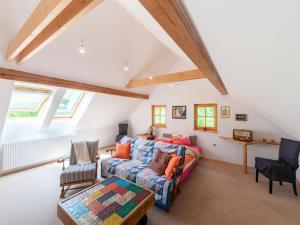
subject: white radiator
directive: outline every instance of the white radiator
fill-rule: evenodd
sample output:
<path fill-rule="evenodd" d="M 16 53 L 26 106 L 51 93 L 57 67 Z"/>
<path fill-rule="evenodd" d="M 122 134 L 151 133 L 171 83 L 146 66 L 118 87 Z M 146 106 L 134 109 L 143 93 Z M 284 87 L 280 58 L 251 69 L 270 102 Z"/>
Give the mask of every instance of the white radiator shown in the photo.
<path fill-rule="evenodd" d="M 70 145 L 72 136 L 67 136 L 61 137 L 43 140 L 34 141 L 18 143 L 8 144 L 2 144 L 2 151 L 0 151 L 2 155 L 2 169 L 3 171 L 25 166 L 30 164 L 37 163 L 49 160 L 52 160 L 70 153 Z"/>

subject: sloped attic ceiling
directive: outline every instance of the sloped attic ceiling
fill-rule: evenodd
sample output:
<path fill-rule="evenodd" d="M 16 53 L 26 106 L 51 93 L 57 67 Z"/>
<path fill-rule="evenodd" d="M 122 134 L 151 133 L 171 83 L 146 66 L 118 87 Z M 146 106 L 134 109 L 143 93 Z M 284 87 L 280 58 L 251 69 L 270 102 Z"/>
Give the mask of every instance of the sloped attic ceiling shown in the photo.
<path fill-rule="evenodd" d="M 0 66 L 9 67 L 32 72 L 83 82 L 121 88 L 125 86 L 129 79 L 143 73 L 150 63 L 157 59 L 160 55 L 173 54 L 145 28 L 115 0 L 106 0 L 88 14 L 79 20 L 57 38 L 39 52 L 33 57 L 21 65 L 9 64 L 5 63 L 3 57 L 9 43 L 39 2 L 39 0 L 34 0 L 26 1 L 26 4 L 16 0 L 0 2 L 0 11 L 1 25 L 0 29 L 1 53 Z M 84 38 L 87 49 L 87 53 L 84 55 L 79 54 L 78 49 L 80 43 Z M 130 71 L 126 72 L 123 70 L 125 61 L 130 61 Z"/>
<path fill-rule="evenodd" d="M 299 11 L 300 5 L 300 1 L 281 1 L 267 0 L 263 1 L 257 0 L 248 1 L 230 0 L 225 1 L 213 0 L 183 0 L 191 17 L 207 48 L 210 55 L 224 82 L 226 87 L 231 95 L 235 96 L 248 106 L 268 119 L 291 135 L 298 139 L 300 138 L 299 118 L 300 112 L 299 100 L 300 92 L 299 86 L 300 62 L 300 56 L 299 52 L 300 48 L 300 30 L 299 26 L 300 16 Z"/>
<path fill-rule="evenodd" d="M 25 71 L 82 82 L 123 89 L 126 83 L 133 77 L 137 77 L 145 73 L 154 73 L 160 74 L 168 70 L 174 62 L 178 61 L 178 56 L 168 49 L 158 40 L 127 11 L 118 1 L 112 0 L 106 0 L 84 17 L 79 20 L 29 60 L 20 65 L 13 63 L 6 63 L 4 57 L 7 46 L 12 39 L 40 1 L 41 0 L 29 0 L 25 2 L 17 0 L 0 1 L 0 19 L 1 23 L 0 30 L 0 66 Z M 96 94 L 81 119 L 76 129 L 89 129 L 110 126 L 116 126 L 118 122 L 122 121 L 128 118 L 141 101 L 134 99 L 112 96 L 101 94 Z M 78 49 L 80 43 L 84 38 L 87 49 L 87 53 L 84 55 L 79 54 Z M 124 62 L 130 60 L 130 71 L 124 72 Z M 144 88 L 136 91 L 150 94 L 151 88 Z M 158 66 L 156 66 L 156 60 L 163 55 L 163 58 Z M 0 80 L 1 83 L 5 81 Z"/>

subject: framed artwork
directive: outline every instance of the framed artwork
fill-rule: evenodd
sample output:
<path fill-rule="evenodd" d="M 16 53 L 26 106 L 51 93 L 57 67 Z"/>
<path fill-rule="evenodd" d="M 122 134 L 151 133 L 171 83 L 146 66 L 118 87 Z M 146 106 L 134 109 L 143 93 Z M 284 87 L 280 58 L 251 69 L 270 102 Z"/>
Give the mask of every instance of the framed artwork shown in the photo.
<path fill-rule="evenodd" d="M 221 114 L 220 112 L 221 118 L 230 118 L 230 106 L 221 106 L 221 110 L 220 108 Z"/>
<path fill-rule="evenodd" d="M 186 119 L 186 106 L 172 106 L 172 118 L 175 119 Z"/>
<path fill-rule="evenodd" d="M 247 114 L 236 114 L 235 116 L 235 120 L 238 121 L 247 121 Z"/>

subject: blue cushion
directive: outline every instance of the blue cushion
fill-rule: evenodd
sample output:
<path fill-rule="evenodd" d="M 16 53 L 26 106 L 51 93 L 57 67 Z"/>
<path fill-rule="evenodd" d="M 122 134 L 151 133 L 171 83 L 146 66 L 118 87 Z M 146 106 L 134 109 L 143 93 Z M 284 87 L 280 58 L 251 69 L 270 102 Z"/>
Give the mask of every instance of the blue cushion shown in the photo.
<path fill-rule="evenodd" d="M 148 164 L 152 161 L 154 152 L 154 141 L 151 141 L 139 139 L 135 142 L 134 147 L 134 149 L 132 159 L 135 160 L 139 160 L 147 164 Z"/>

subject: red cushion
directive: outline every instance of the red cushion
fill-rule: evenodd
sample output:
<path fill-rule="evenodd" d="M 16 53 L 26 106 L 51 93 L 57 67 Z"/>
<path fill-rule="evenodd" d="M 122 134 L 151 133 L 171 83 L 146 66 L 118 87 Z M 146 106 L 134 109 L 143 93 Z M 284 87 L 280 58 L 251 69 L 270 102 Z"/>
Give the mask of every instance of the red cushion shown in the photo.
<path fill-rule="evenodd" d="M 199 146 L 191 146 L 192 149 L 196 150 L 200 153 L 204 150 Z"/>
<path fill-rule="evenodd" d="M 169 138 L 158 137 L 154 140 L 163 142 L 168 143 L 173 143 L 173 140 Z"/>
<path fill-rule="evenodd" d="M 181 138 L 175 137 L 177 138 L 173 138 L 173 144 L 181 145 L 192 146 L 191 142 L 189 137 L 179 137 Z"/>
<path fill-rule="evenodd" d="M 192 160 L 193 158 L 194 157 L 190 155 L 186 155 L 185 158 L 184 164 L 186 164 Z"/>

